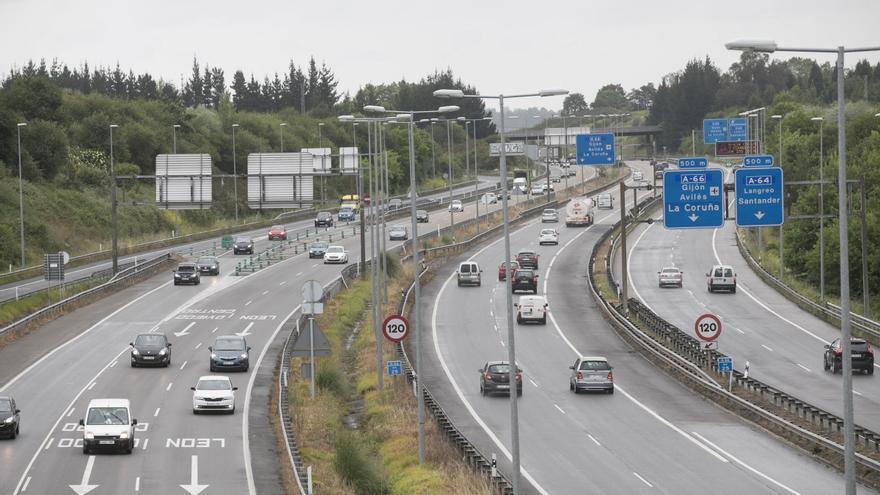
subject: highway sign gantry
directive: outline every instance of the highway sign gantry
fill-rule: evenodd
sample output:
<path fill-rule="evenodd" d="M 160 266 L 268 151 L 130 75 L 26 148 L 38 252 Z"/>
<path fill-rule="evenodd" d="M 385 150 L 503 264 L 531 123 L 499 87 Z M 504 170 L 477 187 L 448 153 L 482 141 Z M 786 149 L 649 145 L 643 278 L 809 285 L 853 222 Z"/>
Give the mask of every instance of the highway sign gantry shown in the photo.
<path fill-rule="evenodd" d="M 736 200 L 735 204 L 736 216 L 736 226 L 741 227 L 755 227 L 778 226 L 783 224 L 784 220 L 783 169 L 776 167 L 769 167 L 765 168 L 743 168 L 735 171 L 735 186 Z"/>
<path fill-rule="evenodd" d="M 663 177 L 664 226 L 668 229 L 713 228 L 721 227 L 723 223 L 723 174 L 721 170 L 714 169 L 704 170 L 664 170 Z"/>
<path fill-rule="evenodd" d="M 704 342 L 712 342 L 716 340 L 720 337 L 722 330 L 722 325 L 719 317 L 710 313 L 706 313 L 697 317 L 695 321 L 694 327 L 697 338 Z"/>
<path fill-rule="evenodd" d="M 614 135 L 609 133 L 599 133 L 597 134 L 581 134 L 576 136 L 576 161 L 577 165 L 614 165 L 615 156 Z"/>
<path fill-rule="evenodd" d="M 738 141 L 747 139 L 748 131 L 748 121 L 744 118 L 732 118 L 730 119 L 722 118 L 716 119 L 703 119 L 703 140 L 704 144 L 712 144 L 724 141 Z"/>
<path fill-rule="evenodd" d="M 385 338 L 392 342 L 397 343 L 405 339 L 408 334 L 409 328 L 409 322 L 403 315 L 391 315 L 385 319 L 382 325 L 382 331 Z"/>

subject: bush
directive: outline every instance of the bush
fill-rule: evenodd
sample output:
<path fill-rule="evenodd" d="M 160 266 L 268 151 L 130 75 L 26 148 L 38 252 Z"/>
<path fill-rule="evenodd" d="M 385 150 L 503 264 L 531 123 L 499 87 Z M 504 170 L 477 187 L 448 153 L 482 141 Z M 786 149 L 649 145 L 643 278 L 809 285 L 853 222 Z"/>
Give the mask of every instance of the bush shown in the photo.
<path fill-rule="evenodd" d="M 347 397 L 346 382 L 341 372 L 335 367 L 330 367 L 320 366 L 316 374 L 316 385 L 320 390 L 327 391 L 339 398 L 343 398 Z"/>
<path fill-rule="evenodd" d="M 354 488 L 355 492 L 360 495 L 383 495 L 389 493 L 388 483 L 376 462 L 376 458 L 362 442 L 354 435 L 343 431 L 337 435 L 335 443 L 336 456 L 334 460 L 334 467 L 339 475 Z"/>

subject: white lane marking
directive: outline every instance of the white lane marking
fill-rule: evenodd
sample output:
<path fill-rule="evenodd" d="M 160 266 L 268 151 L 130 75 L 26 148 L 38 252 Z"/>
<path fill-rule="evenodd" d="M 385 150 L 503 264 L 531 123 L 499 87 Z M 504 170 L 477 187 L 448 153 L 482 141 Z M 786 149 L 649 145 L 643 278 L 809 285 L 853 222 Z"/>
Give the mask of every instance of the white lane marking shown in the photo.
<path fill-rule="evenodd" d="M 601 443 L 594 437 L 590 434 L 587 434 L 588 438 L 594 442 L 597 446 L 601 446 Z"/>
<path fill-rule="evenodd" d="M 220 327 L 215 327 L 215 329 L 213 329 L 211 333 L 216 333 L 219 328 Z"/>
<path fill-rule="evenodd" d="M 318 266 L 318 263 L 316 263 L 312 265 L 313 268 Z"/>
<path fill-rule="evenodd" d="M 279 286 L 282 286 L 286 284 L 287 282 L 285 281 L 283 281 L 279 283 Z"/>
<path fill-rule="evenodd" d="M 781 483 L 750 466 L 712 442 L 707 439 L 695 431 L 691 433 L 703 441 L 728 457 L 736 463 L 758 476 L 772 483 L 782 489 L 794 495 L 800 495 L 798 492 Z"/>
<path fill-rule="evenodd" d="M 529 380 L 530 382 L 534 387 L 539 388 L 538 384 L 533 380 L 530 377 Z"/>
<path fill-rule="evenodd" d="M 853 393 L 859 396 L 863 396 L 863 394 L 862 393 L 857 391 L 854 389 L 853 388 Z"/>
<path fill-rule="evenodd" d="M 111 364 L 110 366 L 111 368 L 116 366 L 118 363 L 118 361 L 114 360 Z"/>
<path fill-rule="evenodd" d="M 248 431 L 251 394 L 257 373 L 270 345 L 274 340 L 286 321 L 302 308 L 298 305 L 284 318 L 267 341 L 260 354 L 254 368 L 254 372 L 251 372 L 246 391 L 244 409 L 242 416 L 242 444 L 248 489 L 248 495 L 256 495 L 256 491 L 251 462 L 251 456 Z"/>
<path fill-rule="evenodd" d="M 140 487 L 140 477 L 136 477 L 135 482 L 135 490 L 136 492 L 139 491 Z"/>
<path fill-rule="evenodd" d="M 268 294 L 269 292 L 270 291 L 266 290 L 262 292 L 262 296 L 263 294 L 264 296 Z"/>
<path fill-rule="evenodd" d="M 554 407 L 558 410 L 563 414 L 567 414 L 565 412 L 559 405 L 555 404 L 554 403 Z"/>
<path fill-rule="evenodd" d="M 142 449 L 145 450 L 147 449 L 147 446 L 149 442 L 149 438 L 145 438 L 142 447 Z"/>
<path fill-rule="evenodd" d="M 96 386 L 96 382 L 92 382 L 87 388 L 87 390 L 91 390 Z"/>
<path fill-rule="evenodd" d="M 27 490 L 27 486 L 28 487 L 32 477 L 28 476 L 21 491 L 23 492 Z"/>
<path fill-rule="evenodd" d="M 500 341 L 500 343 L 502 347 L 506 347 L 505 343 L 503 342 L 505 341 Z"/>
<path fill-rule="evenodd" d="M 167 385 L 166 390 L 166 391 L 170 391 L 171 387 L 172 389 L 173 383 L 174 382 L 171 382 Z"/>
<path fill-rule="evenodd" d="M 808 372 L 811 372 L 811 370 L 805 366 L 799 363 L 797 363 L 797 367 L 798 366 Z"/>
<path fill-rule="evenodd" d="M 244 305 L 245 306 L 249 306 L 252 302 L 252 300 L 247 301 Z"/>
<path fill-rule="evenodd" d="M 763 344 L 761 344 L 761 347 L 765 348 L 767 351 L 772 352 L 773 352 L 773 349 Z"/>
<path fill-rule="evenodd" d="M 180 367 L 180 370 L 183 370 L 186 365 L 188 361 L 184 361 Z"/>
<path fill-rule="evenodd" d="M 742 330 L 736 327 L 731 326 L 730 328 L 731 328 L 736 331 L 740 333 L 740 334 L 744 334 L 746 333 Z"/>
<path fill-rule="evenodd" d="M 46 443 L 44 450 L 49 450 L 54 440 L 54 437 L 51 437 Z"/>
<path fill-rule="evenodd" d="M 68 412 L 66 416 L 66 417 L 70 417 L 73 413 L 75 409 L 76 408 L 71 408 Z"/>
<path fill-rule="evenodd" d="M 199 349 L 201 347 L 202 343 L 203 342 L 201 342 L 197 344 L 194 349 Z"/>
<path fill-rule="evenodd" d="M 154 417 L 157 417 L 159 413 L 161 408 L 158 408 L 155 410 Z"/>
<path fill-rule="evenodd" d="M 295 274 L 295 277 L 298 277 L 302 275 L 303 273 L 304 272 L 299 272 Z"/>
<path fill-rule="evenodd" d="M 641 476 L 636 472 L 633 472 L 633 475 L 636 477 L 649 487 L 653 488 L 653 485 L 646 480 L 646 479 Z"/>

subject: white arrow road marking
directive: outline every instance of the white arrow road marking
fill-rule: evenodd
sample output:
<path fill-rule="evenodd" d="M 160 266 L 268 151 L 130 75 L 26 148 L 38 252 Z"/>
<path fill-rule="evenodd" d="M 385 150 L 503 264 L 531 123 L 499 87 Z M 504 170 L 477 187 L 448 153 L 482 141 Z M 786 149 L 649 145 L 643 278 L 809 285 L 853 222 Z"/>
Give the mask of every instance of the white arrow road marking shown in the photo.
<path fill-rule="evenodd" d="M 90 492 L 100 485 L 88 485 L 95 459 L 95 455 L 90 455 L 88 458 L 81 482 L 79 485 L 69 485 L 72 490 L 78 495 L 83 495 Z"/>
<path fill-rule="evenodd" d="M 700 217 L 697 215 L 692 213 L 688 218 L 693 222 L 694 222 Z"/>
<path fill-rule="evenodd" d="M 758 220 L 762 219 L 765 215 L 762 211 L 759 211 L 754 214 Z"/>
<path fill-rule="evenodd" d="M 236 335 L 242 337 L 249 335 L 251 335 L 250 331 L 249 333 L 250 328 L 255 324 L 252 322 L 247 325 L 247 326 L 243 331 L 235 334 Z"/>
<path fill-rule="evenodd" d="M 196 324 L 194 323 L 196 322 L 191 322 L 190 324 L 185 327 L 182 331 L 178 332 L 174 332 L 175 337 L 181 337 L 185 335 L 189 335 L 189 329 Z"/>
<path fill-rule="evenodd" d="M 198 495 L 210 485 L 198 485 L 198 455 L 191 455 L 191 480 L 189 485 L 182 484 L 179 486 L 192 495 Z"/>

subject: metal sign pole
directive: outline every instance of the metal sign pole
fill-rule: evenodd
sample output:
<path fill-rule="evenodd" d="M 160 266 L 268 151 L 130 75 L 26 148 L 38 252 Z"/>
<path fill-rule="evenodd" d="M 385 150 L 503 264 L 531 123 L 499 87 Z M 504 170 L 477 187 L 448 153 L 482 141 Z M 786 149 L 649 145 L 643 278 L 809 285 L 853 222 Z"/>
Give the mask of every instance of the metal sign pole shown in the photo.
<path fill-rule="evenodd" d="M 315 397 L 315 364 L 314 341 L 314 316 L 310 314 L 309 319 L 309 331 L 310 353 L 310 390 L 311 398 L 314 399 Z"/>

